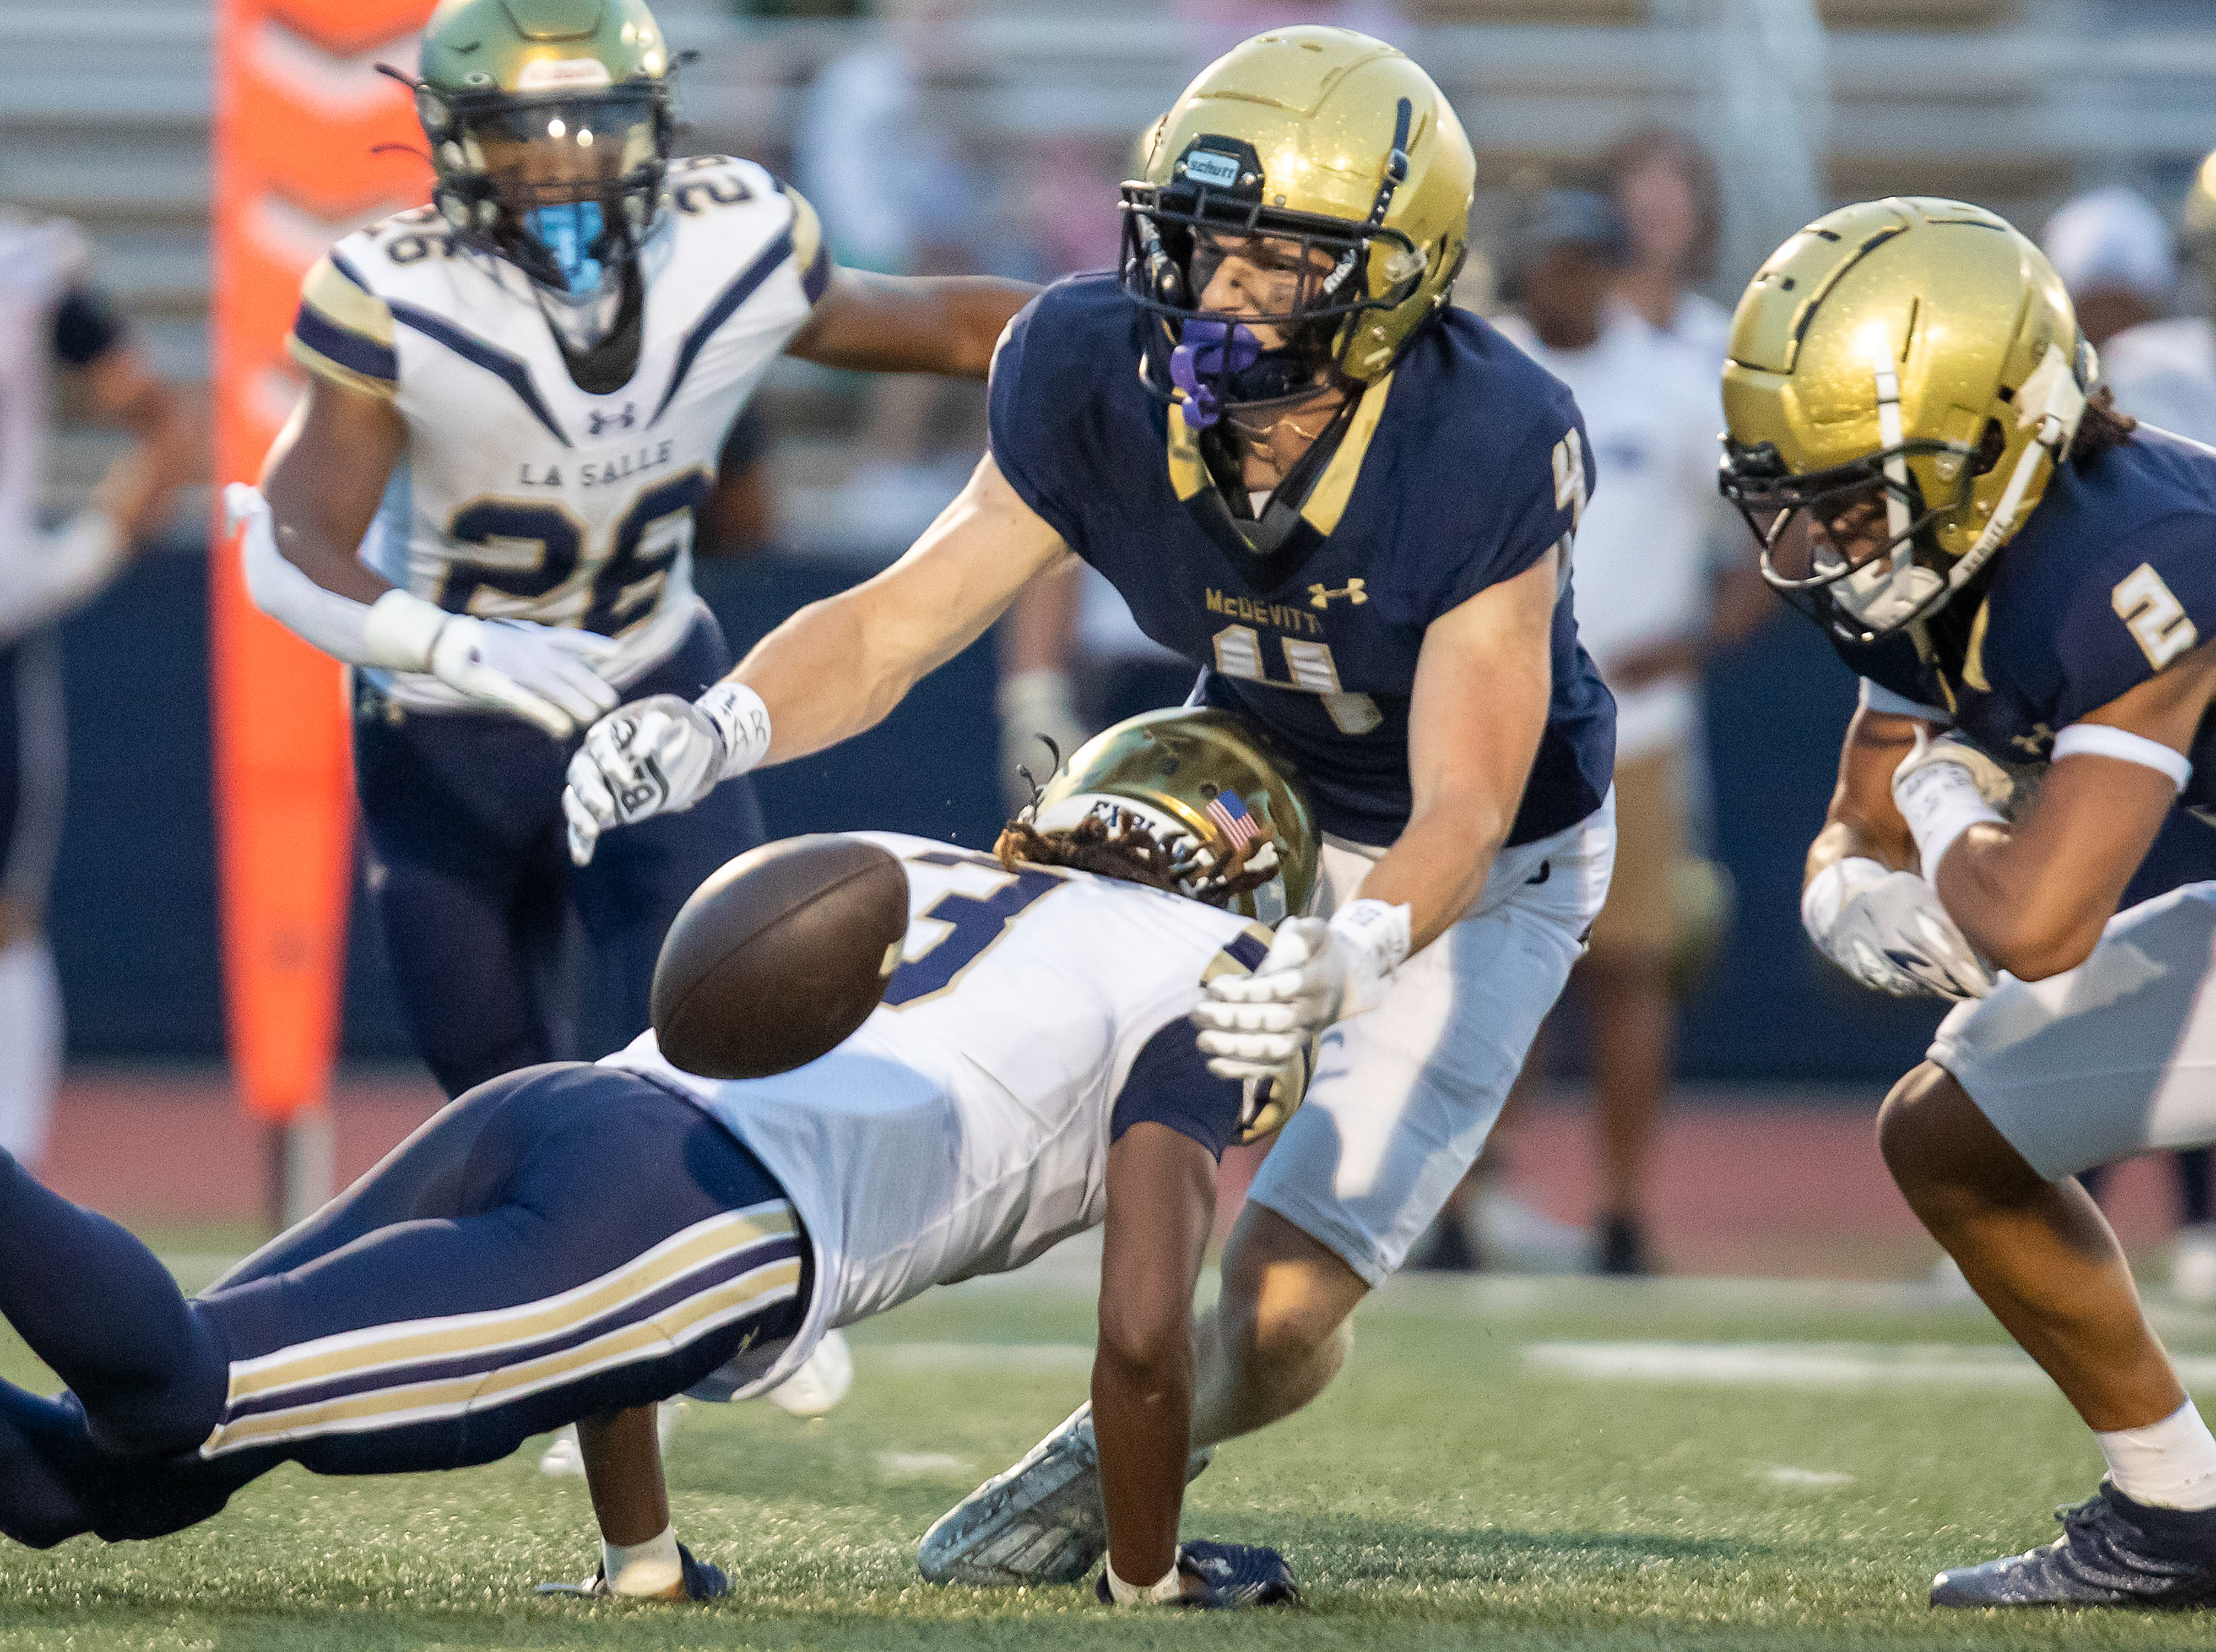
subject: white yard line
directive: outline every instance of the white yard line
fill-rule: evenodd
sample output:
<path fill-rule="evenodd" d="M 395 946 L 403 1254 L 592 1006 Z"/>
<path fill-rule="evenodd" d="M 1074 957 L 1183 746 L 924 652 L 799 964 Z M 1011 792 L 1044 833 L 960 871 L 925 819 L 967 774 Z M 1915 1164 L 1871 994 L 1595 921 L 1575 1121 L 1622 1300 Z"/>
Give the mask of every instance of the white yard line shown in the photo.
<path fill-rule="evenodd" d="M 1658 1342 L 1555 1342 L 1529 1344 L 1522 1353 L 1528 1369 L 1593 1380 L 1656 1385 L 1831 1389 L 1932 1386 L 1984 1391 L 2036 1389 L 2050 1380 L 2028 1358 L 2013 1348 L 1839 1342 L 1715 1343 Z M 2176 1359 L 2182 1379 L 2192 1387 L 2216 1387 L 2216 1358 L 2187 1356 Z"/>

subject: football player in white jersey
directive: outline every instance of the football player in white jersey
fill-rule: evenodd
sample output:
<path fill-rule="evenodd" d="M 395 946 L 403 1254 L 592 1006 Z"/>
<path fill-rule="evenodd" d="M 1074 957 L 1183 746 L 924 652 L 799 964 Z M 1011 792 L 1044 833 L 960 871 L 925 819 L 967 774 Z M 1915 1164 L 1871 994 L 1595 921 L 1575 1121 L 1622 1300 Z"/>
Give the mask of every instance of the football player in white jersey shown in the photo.
<path fill-rule="evenodd" d="M 262 501 L 239 488 L 249 587 L 263 609 L 355 671 L 355 769 L 376 901 L 415 1043 L 450 1095 L 514 1067 L 569 1053 L 557 967 L 568 908 L 574 905 L 633 1031 L 644 1025 L 652 963 L 669 918 L 706 873 L 761 836 L 755 801 L 743 791 L 582 875 L 564 864 L 559 801 L 571 734 L 627 698 L 705 689 L 730 665 L 722 635 L 690 584 L 695 516 L 711 496 L 724 435 L 780 351 L 839 367 L 985 377 L 994 341 L 1030 290 L 991 279 L 901 280 L 834 268 L 809 204 L 755 164 L 715 156 L 672 160 L 671 56 L 643 0 L 443 0 L 425 29 L 416 100 L 438 178 L 433 203 L 344 238 L 308 275 L 290 347 L 311 374 L 309 391 L 268 456 Z"/>
<path fill-rule="evenodd" d="M 0 213 L 0 1148 L 34 1164 L 44 1151 L 62 1049 L 61 1007 L 43 912 L 62 829 L 65 761 L 60 648 L 50 627 L 95 598 L 120 569 L 132 549 L 167 521 L 173 489 L 193 462 L 196 440 L 187 408 L 89 279 L 87 247 L 76 228 L 63 223 L 34 223 Z M 46 458 L 51 380 L 57 366 L 79 382 L 94 414 L 136 439 L 110 468 L 88 508 L 53 531 L 40 531 L 38 513 Z"/>
<path fill-rule="evenodd" d="M 348 1194 L 189 1303 L 136 1239 L 53 1194 L 0 1154 L 0 1311 L 71 1387 L 52 1401 L 0 1384 L 0 1532 L 41 1547 L 89 1529 L 113 1540 L 173 1531 L 218 1513 L 233 1490 L 285 1459 L 335 1473 L 453 1467 L 498 1459 L 543 1428 L 578 1421 L 604 1551 L 590 1594 L 709 1595 L 723 1580 L 678 1547 L 652 1425 L 654 1402 L 680 1391 L 714 1399 L 763 1394 L 802 1366 L 828 1330 L 886 1311 L 935 1284 L 1018 1268 L 1071 1233 L 1106 1224 L 1093 1399 L 1110 1548 L 1097 1592 L 1117 1603 L 1243 1606 L 1297 1600 L 1290 1570 L 1273 1550 L 1177 1539 L 1189 1462 L 1190 1305 L 1211 1225 L 1216 1158 L 1227 1141 L 1266 1133 L 1298 1102 L 1296 1072 L 1277 1090 L 1211 1075 L 1185 1022 L 1210 980 L 1249 972 L 1266 953 L 1269 933 L 1227 906 L 1251 894 L 1304 905 L 1318 873 L 1309 808 L 1233 716 L 1204 711 L 1153 713 L 1091 742 L 990 857 L 898 834 L 862 833 L 904 863 L 912 922 L 882 1005 L 831 1054 L 779 1077 L 732 1084 L 699 1079 L 662 1059 L 651 1033 L 596 1066 L 559 1063 L 502 1077 L 455 1102 Z M 1208 807 L 1228 797 L 1257 828 L 1234 834 Z"/>

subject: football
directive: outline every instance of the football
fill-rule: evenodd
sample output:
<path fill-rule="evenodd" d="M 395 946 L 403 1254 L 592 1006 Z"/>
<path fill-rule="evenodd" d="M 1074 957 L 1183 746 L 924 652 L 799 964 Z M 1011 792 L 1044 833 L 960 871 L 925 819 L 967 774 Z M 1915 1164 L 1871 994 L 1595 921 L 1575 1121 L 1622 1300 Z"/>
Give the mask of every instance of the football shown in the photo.
<path fill-rule="evenodd" d="M 719 1079 L 757 1078 L 787 1072 L 824 1055 L 859 1027 L 881 999 L 901 950 L 908 920 L 907 878 L 898 859 L 882 847 L 853 837 L 820 833 L 775 842 L 736 857 L 703 883 L 681 908 L 661 949 L 651 991 L 651 1019 L 665 1059 L 686 1072 Z"/>

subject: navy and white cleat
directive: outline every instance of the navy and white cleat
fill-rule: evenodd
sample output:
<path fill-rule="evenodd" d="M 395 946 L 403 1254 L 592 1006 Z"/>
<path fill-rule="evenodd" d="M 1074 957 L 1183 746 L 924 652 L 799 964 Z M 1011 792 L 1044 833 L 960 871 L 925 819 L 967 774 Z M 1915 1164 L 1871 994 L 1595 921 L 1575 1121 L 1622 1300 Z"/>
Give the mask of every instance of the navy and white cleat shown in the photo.
<path fill-rule="evenodd" d="M 728 1580 L 723 1570 L 713 1563 L 699 1560 L 682 1543 L 678 1544 L 684 1600 L 701 1602 L 721 1598 L 729 1592 Z M 588 1581 L 576 1584 L 552 1582 L 538 1585 L 536 1592 L 541 1595 L 563 1595 L 596 1599 L 617 1599 L 607 1585 L 604 1563 Z M 650 1600 L 672 1597 L 643 1596 L 629 1598 Z"/>
<path fill-rule="evenodd" d="M 1301 1592 L 1288 1563 L 1277 1551 L 1266 1547 L 1197 1540 L 1181 1545 L 1178 1569 L 1184 1578 L 1197 1580 L 1203 1587 L 1165 1605 L 1208 1610 L 1230 1610 L 1279 1606 L 1297 1606 L 1302 1604 Z M 1102 1604 L 1114 1604 L 1105 1570 L 1096 1581 L 1096 1595 Z"/>
<path fill-rule="evenodd" d="M 1089 1403 L 1081 1406 L 1009 1469 L 985 1483 L 930 1526 L 919 1545 L 918 1565 L 926 1581 L 992 1587 L 1077 1583 L 1081 1581 L 1106 1552 L 1107 1533 L 1100 1489 L 1097 1453 Z M 1212 1456 L 1212 1450 L 1194 1451 L 1188 1463 L 1187 1480 L 1197 1477 Z"/>
<path fill-rule="evenodd" d="M 1938 1573 L 1931 1586 L 1930 1604 L 1942 1608 L 2075 1605 L 2176 1608 L 2216 1603 L 2216 1510 L 2180 1511 L 2138 1503 L 2104 1481 L 2097 1494 L 2082 1504 L 2056 1511 L 2065 1535 L 2052 1544 L 2015 1556 Z"/>

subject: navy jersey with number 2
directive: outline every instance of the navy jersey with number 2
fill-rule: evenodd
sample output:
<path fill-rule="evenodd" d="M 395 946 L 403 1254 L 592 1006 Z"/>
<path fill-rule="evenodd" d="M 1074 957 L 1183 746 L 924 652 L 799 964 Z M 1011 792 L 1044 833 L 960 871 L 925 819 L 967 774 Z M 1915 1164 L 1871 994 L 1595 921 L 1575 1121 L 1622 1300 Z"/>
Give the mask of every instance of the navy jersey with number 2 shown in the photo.
<path fill-rule="evenodd" d="M 1453 310 L 1421 332 L 1390 376 L 1367 389 L 1293 525 L 1259 554 L 1242 531 L 1244 512 L 1214 481 L 1180 408 L 1155 402 L 1138 377 L 1142 319 L 1109 276 L 1090 274 L 1050 287 L 1012 323 L 995 359 L 991 384 L 991 451 L 1017 494 L 1121 593 L 1147 636 L 1204 669 L 1203 697 L 1260 725 L 1301 767 L 1325 831 L 1363 844 L 1391 844 L 1409 817 L 1408 704 L 1425 628 L 1479 592 L 1517 576 L 1570 537 L 1591 482 L 1591 464 L 1571 393 L 1480 318 Z M 1567 578 L 1554 609 L 1548 722 L 1509 841 L 1526 844 L 1575 825 L 1599 806 L 1610 783 L 1614 703 L 1578 641 Z"/>

